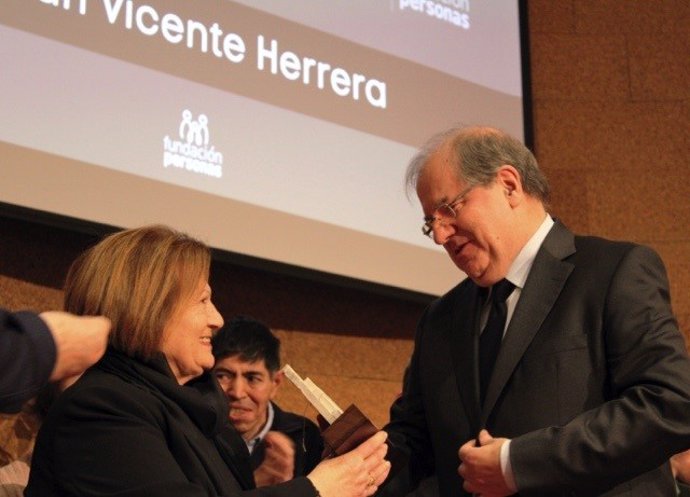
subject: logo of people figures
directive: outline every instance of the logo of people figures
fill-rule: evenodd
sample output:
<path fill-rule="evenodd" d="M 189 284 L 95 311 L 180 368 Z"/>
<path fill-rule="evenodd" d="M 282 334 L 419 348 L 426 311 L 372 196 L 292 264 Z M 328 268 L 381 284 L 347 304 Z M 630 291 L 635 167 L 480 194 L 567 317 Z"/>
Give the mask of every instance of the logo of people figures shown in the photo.
<path fill-rule="evenodd" d="M 209 142 L 208 117 L 204 114 L 200 114 L 197 120 L 193 120 L 193 115 L 191 111 L 186 108 L 182 113 L 182 120 L 179 127 L 179 133 L 180 139 L 197 146 L 207 146 Z"/>

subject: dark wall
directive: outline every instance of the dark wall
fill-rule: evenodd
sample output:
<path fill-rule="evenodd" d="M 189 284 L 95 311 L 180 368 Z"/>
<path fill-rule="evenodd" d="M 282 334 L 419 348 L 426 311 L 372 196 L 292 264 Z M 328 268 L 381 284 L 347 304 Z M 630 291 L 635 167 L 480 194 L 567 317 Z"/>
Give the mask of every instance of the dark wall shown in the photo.
<path fill-rule="evenodd" d="M 424 308 L 423 297 L 417 296 L 405 297 L 386 295 L 386 290 L 372 287 L 368 290 L 353 288 L 354 283 L 317 281 L 318 275 L 294 276 L 278 269 L 258 269 L 230 262 L 227 254 L 215 254 L 210 278 L 216 305 L 225 318 L 238 314 L 248 314 L 263 320 L 273 328 L 307 331 L 327 331 L 328 333 L 389 338 L 409 338 L 413 336 L 416 321 Z M 60 290 L 69 266 L 79 253 L 98 241 L 109 228 L 81 226 L 77 230 L 56 226 L 59 220 L 33 220 L 20 218 L 14 213 L 0 210 L 0 275 L 34 284 L 39 293 L 42 287 Z M 15 302 L 14 307 L 25 301 L 20 297 Z M 8 298 L 0 295 L 0 305 Z"/>

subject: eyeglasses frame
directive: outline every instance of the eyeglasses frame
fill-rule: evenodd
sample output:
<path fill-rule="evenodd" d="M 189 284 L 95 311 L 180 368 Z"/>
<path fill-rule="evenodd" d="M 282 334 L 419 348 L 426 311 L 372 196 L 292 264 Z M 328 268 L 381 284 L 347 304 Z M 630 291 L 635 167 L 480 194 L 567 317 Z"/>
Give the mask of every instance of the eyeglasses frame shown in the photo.
<path fill-rule="evenodd" d="M 424 223 L 421 228 L 423 235 L 433 239 L 434 225 L 437 221 L 441 221 L 442 217 L 438 217 L 437 213 L 442 209 L 448 209 L 452 214 L 452 218 L 457 217 L 458 209 L 456 209 L 457 204 L 464 200 L 465 198 L 476 185 L 471 185 L 460 192 L 454 199 L 449 202 L 443 202 L 439 204 L 434 208 L 432 216 L 428 216 L 424 218 Z"/>

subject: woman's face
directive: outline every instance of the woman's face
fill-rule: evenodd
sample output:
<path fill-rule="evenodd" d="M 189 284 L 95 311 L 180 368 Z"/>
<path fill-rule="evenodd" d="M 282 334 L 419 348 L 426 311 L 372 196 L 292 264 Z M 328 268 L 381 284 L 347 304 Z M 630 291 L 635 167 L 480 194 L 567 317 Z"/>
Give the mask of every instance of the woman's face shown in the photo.
<path fill-rule="evenodd" d="M 211 301 L 211 289 L 207 281 L 202 279 L 198 284 L 189 298 L 179 303 L 176 310 L 170 319 L 165 325 L 161 350 L 165 355 L 169 365 L 179 383 L 183 384 L 212 368 L 214 364 L 214 357 L 212 353 L 211 339 L 213 332 L 223 325 L 223 319 Z"/>

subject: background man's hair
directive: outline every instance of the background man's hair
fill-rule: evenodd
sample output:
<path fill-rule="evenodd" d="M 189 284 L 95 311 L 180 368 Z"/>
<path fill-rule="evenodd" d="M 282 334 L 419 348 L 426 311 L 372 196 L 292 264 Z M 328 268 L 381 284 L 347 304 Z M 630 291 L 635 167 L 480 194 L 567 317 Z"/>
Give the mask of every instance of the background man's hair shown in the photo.
<path fill-rule="evenodd" d="M 212 340 L 213 352 L 216 361 L 229 357 L 238 356 L 243 362 L 254 362 L 263 360 L 270 373 L 277 372 L 280 367 L 280 341 L 265 324 L 253 318 L 246 316 L 239 316 L 232 319 L 216 333 Z"/>

